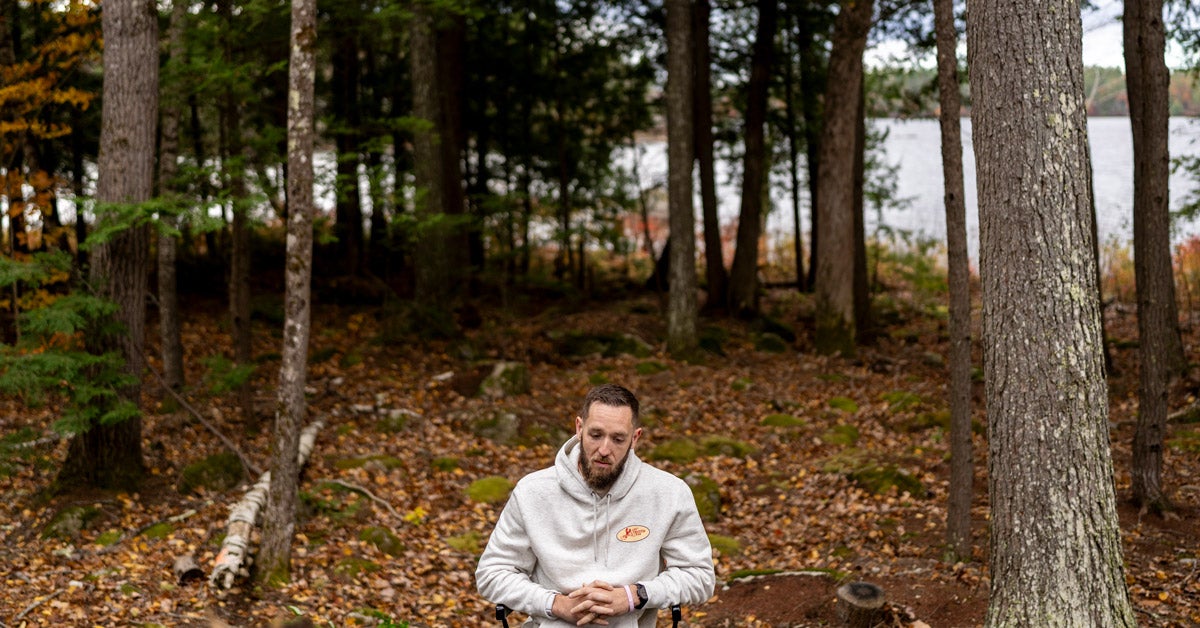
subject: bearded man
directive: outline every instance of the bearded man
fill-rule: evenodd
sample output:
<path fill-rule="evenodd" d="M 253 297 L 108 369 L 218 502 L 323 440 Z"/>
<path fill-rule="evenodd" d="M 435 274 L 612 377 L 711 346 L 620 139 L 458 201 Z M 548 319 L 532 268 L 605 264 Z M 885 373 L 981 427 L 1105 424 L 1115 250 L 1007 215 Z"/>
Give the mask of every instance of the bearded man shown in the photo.
<path fill-rule="evenodd" d="M 633 393 L 619 385 L 607 384 L 590 389 L 575 420 L 576 434 L 559 449 L 554 466 L 530 474 L 519 481 L 502 512 L 476 570 L 477 587 L 483 598 L 529 615 L 526 627 L 578 626 L 591 624 L 635 628 L 654 628 L 658 609 L 675 604 L 699 604 L 711 598 L 716 581 L 709 542 L 689 487 L 678 477 L 642 462 L 633 451 L 643 431 L 639 423 L 639 403 Z"/>

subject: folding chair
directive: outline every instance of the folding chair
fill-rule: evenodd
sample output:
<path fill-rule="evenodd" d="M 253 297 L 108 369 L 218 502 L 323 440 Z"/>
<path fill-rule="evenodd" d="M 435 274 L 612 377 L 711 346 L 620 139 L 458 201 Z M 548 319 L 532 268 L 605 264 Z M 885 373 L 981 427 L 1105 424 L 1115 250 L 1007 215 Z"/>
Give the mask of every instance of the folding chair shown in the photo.
<path fill-rule="evenodd" d="M 497 604 L 495 608 L 496 614 L 496 619 L 500 621 L 503 628 L 510 628 L 507 617 L 512 611 L 505 604 Z M 681 607 L 678 603 L 670 606 L 672 618 L 672 624 L 673 628 L 677 628 L 681 619 Z"/>

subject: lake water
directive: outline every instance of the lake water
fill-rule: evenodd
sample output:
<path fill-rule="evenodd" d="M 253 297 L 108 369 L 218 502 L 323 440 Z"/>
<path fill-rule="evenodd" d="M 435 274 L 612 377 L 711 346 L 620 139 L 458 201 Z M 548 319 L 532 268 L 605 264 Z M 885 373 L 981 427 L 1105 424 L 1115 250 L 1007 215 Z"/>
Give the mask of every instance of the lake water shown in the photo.
<path fill-rule="evenodd" d="M 871 122 L 876 128 L 888 132 L 881 149 L 883 162 L 896 166 L 897 197 L 907 200 L 903 207 L 884 209 L 881 223 L 893 229 L 941 240 L 945 238 L 945 222 L 939 122 L 932 119 L 902 120 L 878 119 Z M 1111 240 L 1127 243 L 1132 241 L 1132 142 L 1129 119 L 1125 117 L 1104 117 L 1089 119 L 1089 137 L 1092 153 L 1099 237 L 1102 243 Z M 971 257 L 977 259 L 979 232 L 974 160 L 970 118 L 962 118 L 965 199 L 967 212 L 968 243 Z M 766 226 L 768 234 L 777 240 L 790 242 L 793 233 L 789 182 L 784 174 L 773 175 L 771 191 L 774 208 L 768 216 Z M 736 222 L 740 199 L 740 163 L 734 169 L 725 164 L 717 164 L 719 211 L 722 222 Z M 1172 158 L 1184 155 L 1200 155 L 1200 121 L 1184 118 L 1171 118 L 1169 145 Z M 666 180 L 665 143 L 646 143 L 641 165 L 643 187 Z M 1177 210 L 1198 186 L 1187 173 L 1174 173 L 1170 180 L 1170 207 Z M 1192 222 L 1175 224 L 1173 239 L 1177 242 L 1200 232 L 1200 225 Z M 807 233 L 810 224 L 807 193 L 802 195 L 801 219 Z M 867 227 L 871 231 L 879 221 L 874 211 L 868 208 Z"/>

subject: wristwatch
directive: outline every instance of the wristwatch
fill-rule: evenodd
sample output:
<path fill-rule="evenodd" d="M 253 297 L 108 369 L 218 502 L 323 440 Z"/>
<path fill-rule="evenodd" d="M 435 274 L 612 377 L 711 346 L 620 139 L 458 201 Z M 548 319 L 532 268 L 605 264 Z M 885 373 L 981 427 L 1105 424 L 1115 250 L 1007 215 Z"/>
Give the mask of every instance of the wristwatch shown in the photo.
<path fill-rule="evenodd" d="M 635 587 L 638 600 L 637 604 L 635 605 L 635 609 L 641 609 L 648 603 L 648 596 L 645 587 L 641 583 L 637 583 Z"/>

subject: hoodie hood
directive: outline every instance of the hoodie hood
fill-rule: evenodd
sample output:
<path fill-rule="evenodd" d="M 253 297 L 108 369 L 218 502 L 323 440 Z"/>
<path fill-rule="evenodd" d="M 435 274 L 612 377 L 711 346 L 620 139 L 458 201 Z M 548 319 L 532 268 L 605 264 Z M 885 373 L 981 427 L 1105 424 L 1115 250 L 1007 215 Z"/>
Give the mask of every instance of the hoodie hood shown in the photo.
<path fill-rule="evenodd" d="M 642 463 L 631 447 L 623 469 L 614 484 L 605 496 L 599 496 L 588 485 L 581 472 L 579 463 L 582 452 L 581 440 L 578 434 L 573 436 L 560 448 L 555 461 L 555 471 L 558 482 L 563 489 L 576 500 L 586 504 L 593 504 L 603 499 L 618 501 L 625 497 L 633 487 L 641 470 Z"/>

